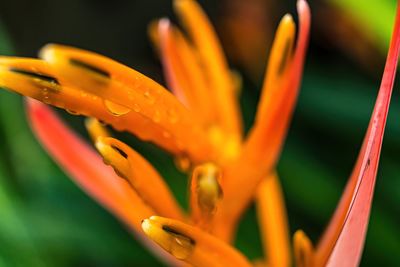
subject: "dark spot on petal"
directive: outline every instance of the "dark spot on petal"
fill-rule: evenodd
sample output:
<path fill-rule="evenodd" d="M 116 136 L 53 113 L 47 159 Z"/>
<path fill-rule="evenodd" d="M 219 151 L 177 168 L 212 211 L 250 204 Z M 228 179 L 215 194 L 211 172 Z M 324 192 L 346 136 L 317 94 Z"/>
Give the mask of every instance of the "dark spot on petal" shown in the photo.
<path fill-rule="evenodd" d="M 37 73 L 21 69 L 15 68 L 10 68 L 9 71 L 19 74 L 42 80 L 43 81 L 44 81 L 55 84 L 60 85 L 59 81 L 55 78 L 51 76 L 45 74 L 39 73 Z"/>
<path fill-rule="evenodd" d="M 128 181 L 128 183 L 130 183 L 128 178 L 123 174 L 125 173 L 123 173 L 119 170 L 113 166 L 112 167 L 114 171 L 119 177 Z"/>
<path fill-rule="evenodd" d="M 190 241 L 191 244 L 194 245 L 195 245 L 196 241 L 191 238 L 170 227 L 171 226 L 163 225 L 162 228 L 165 232 L 181 237 L 185 238 Z"/>
<path fill-rule="evenodd" d="M 128 156 L 124 151 L 117 147 L 113 145 L 110 146 L 115 150 L 122 156 L 127 159 L 128 157 Z"/>
<path fill-rule="evenodd" d="M 105 78 L 110 78 L 111 76 L 108 72 L 97 67 L 87 63 L 80 60 L 71 58 L 72 59 L 69 59 L 70 64 L 71 64 L 78 67 L 83 68 L 90 71 L 102 76 L 107 77 Z"/>

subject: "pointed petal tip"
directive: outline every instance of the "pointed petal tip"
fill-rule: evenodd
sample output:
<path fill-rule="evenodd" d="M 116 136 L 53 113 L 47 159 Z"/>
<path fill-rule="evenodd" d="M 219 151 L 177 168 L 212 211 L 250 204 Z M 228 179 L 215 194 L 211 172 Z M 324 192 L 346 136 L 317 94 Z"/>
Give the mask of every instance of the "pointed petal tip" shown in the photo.
<path fill-rule="evenodd" d="M 127 159 L 127 154 L 121 149 L 113 145 L 112 143 L 114 139 L 112 138 L 97 137 L 96 141 L 95 146 L 97 150 L 101 155 L 105 164 L 110 165 L 118 176 L 129 181 L 128 177 L 131 172 L 131 167 L 129 162 Z"/>
<path fill-rule="evenodd" d="M 297 2 L 297 6 L 299 10 L 304 10 L 309 9 L 309 5 L 307 1 L 305 0 L 298 0 Z"/>
<path fill-rule="evenodd" d="M 165 44 L 167 36 L 170 34 L 171 30 L 171 21 L 167 18 L 161 18 L 160 20 L 159 18 L 157 25 L 157 29 L 160 35 L 162 42 L 163 43 Z"/>
<path fill-rule="evenodd" d="M 151 228 L 151 224 L 150 219 L 144 219 L 141 223 L 142 231 L 143 229 L 144 233 L 148 234 L 149 233 Z"/>
<path fill-rule="evenodd" d="M 49 43 L 45 45 L 39 50 L 38 55 L 39 58 L 47 60 L 51 59 L 53 54 L 52 52 L 54 48 L 58 46 L 58 45 L 53 43 Z"/>
<path fill-rule="evenodd" d="M 165 223 L 165 219 L 155 220 L 150 218 L 142 221 L 142 229 L 146 235 L 161 247 L 175 257 L 180 260 L 188 260 L 192 255 L 195 243 L 193 239 L 180 232 L 180 227 L 176 225 L 174 221 L 167 219 L 166 220 L 171 222 L 171 226 Z M 174 228 L 177 227 L 178 229 Z"/>
<path fill-rule="evenodd" d="M 294 235 L 293 237 L 294 249 L 294 253 L 296 265 L 298 267 L 306 267 L 315 266 L 314 261 L 314 250 L 313 245 L 311 241 L 305 233 L 305 232 L 301 230 L 297 230 Z"/>
<path fill-rule="evenodd" d="M 306 24 L 309 24 L 309 22 L 311 19 L 311 10 L 309 5 L 307 1 L 305 0 L 298 0 L 297 5 L 297 7 L 298 13 L 300 17 L 300 21 L 303 19 Z M 308 25 L 307 26 L 308 28 Z"/>
<path fill-rule="evenodd" d="M 289 13 L 285 14 L 282 18 L 282 22 L 286 22 L 285 23 L 289 22 L 293 22 L 293 16 L 290 14 Z"/>
<path fill-rule="evenodd" d="M 188 0 L 173 0 L 173 6 L 176 11 L 177 11 L 181 10 L 182 6 L 186 4 L 187 2 L 188 4 Z"/>
<path fill-rule="evenodd" d="M 147 234 L 148 234 L 155 228 L 153 227 L 161 226 L 161 224 L 160 220 L 166 219 L 165 218 L 155 215 L 153 215 L 149 217 L 143 220 L 142 219 L 141 226 L 143 231 Z"/>
<path fill-rule="evenodd" d="M 169 28 L 171 24 L 171 20 L 170 22 L 169 18 L 165 17 L 163 17 L 159 19 L 158 22 L 159 27 L 167 27 Z"/>
<path fill-rule="evenodd" d="M 104 137 L 98 137 L 95 142 L 95 147 L 99 153 L 103 155 L 105 152 L 105 151 L 108 147 L 105 143 Z"/>

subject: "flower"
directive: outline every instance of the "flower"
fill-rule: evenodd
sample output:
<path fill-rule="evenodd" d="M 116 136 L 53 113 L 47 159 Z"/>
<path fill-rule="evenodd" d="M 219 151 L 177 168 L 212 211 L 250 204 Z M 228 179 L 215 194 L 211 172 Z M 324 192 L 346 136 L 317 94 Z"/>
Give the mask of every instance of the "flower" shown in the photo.
<path fill-rule="evenodd" d="M 256 199 L 267 261 L 258 264 L 272 266 L 291 266 L 291 251 L 285 210 L 278 175 L 275 169 L 298 94 L 310 26 L 310 10 L 305 0 L 298 0 L 299 26 L 297 36 L 294 22 L 290 15 L 285 15 L 279 25 L 268 64 L 260 102 L 254 124 L 246 137 L 243 133 L 237 99 L 238 81 L 230 71 L 214 31 L 199 5 L 193 0 L 175 0 L 174 7 L 189 36 L 184 34 L 164 18 L 150 25 L 150 34 L 163 62 L 169 87 L 175 96 L 154 81 L 123 65 L 91 52 L 59 45 L 49 45 L 43 48 L 38 59 L 4 57 L 0 59 L 0 85 L 18 93 L 67 110 L 71 113 L 89 116 L 86 126 L 101 157 L 63 124 L 47 106 L 33 100 L 27 100 L 27 111 L 33 131 L 53 158 L 82 188 L 130 227 L 146 245 L 171 265 L 180 265 L 184 261 L 195 266 L 251 266 L 251 262 L 230 244 L 234 237 L 236 226 L 243 212 L 252 200 Z M 337 209 L 319 244 L 315 248 L 302 230 L 295 233 L 293 241 L 296 266 L 354 266 L 358 264 L 363 246 L 384 130 L 400 45 L 399 20 L 397 19 L 382 83 L 368 130 L 359 157 Z M 169 152 L 178 159 L 183 170 L 190 175 L 190 214 L 182 211 L 166 184 L 152 165 L 130 147 L 111 136 L 99 120 L 103 121 L 118 130 L 126 130 L 146 141 L 150 141 Z"/>

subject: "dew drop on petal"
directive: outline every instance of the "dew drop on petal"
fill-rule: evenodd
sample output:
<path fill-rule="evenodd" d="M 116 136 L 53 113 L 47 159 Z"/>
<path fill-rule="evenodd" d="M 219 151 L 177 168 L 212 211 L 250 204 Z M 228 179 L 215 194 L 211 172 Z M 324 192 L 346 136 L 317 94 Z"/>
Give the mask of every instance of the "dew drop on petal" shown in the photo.
<path fill-rule="evenodd" d="M 186 155 L 178 155 L 174 160 L 174 162 L 179 171 L 185 172 L 189 171 L 189 170 L 191 166 L 191 162 L 188 156 Z"/>
<path fill-rule="evenodd" d="M 70 110 L 71 109 L 66 109 L 67 112 L 72 115 L 78 115 L 80 114 L 76 111 Z"/>
<path fill-rule="evenodd" d="M 162 133 L 165 138 L 170 138 L 171 137 L 171 133 L 167 131 L 163 131 L 163 133 Z"/>
<path fill-rule="evenodd" d="M 124 115 L 130 112 L 131 110 L 128 108 L 119 104 L 117 104 L 113 102 L 106 100 L 104 100 L 104 104 L 106 108 L 111 114 L 115 116 L 119 116 Z"/>
<path fill-rule="evenodd" d="M 154 96 L 152 95 L 150 91 L 146 91 L 144 94 L 144 96 L 146 99 L 150 104 L 154 104 L 155 100 Z"/>
<path fill-rule="evenodd" d="M 50 102 L 48 94 L 48 90 L 47 88 L 43 88 L 41 91 L 42 96 L 42 100 L 45 104 L 49 104 Z"/>
<path fill-rule="evenodd" d="M 174 240 L 175 238 L 173 245 L 171 245 L 170 249 L 170 253 L 178 259 L 182 259 L 181 260 L 188 258 L 192 251 L 194 246 L 190 239 L 185 237 L 175 237 Z"/>
<path fill-rule="evenodd" d="M 167 112 L 168 120 L 169 118 L 170 123 L 174 123 L 173 124 L 177 122 L 178 120 L 178 116 L 177 112 L 173 109 L 169 109 Z"/>
<path fill-rule="evenodd" d="M 188 236 L 181 233 L 176 230 L 171 228 L 168 226 L 164 225 L 163 227 L 162 225 L 162 230 L 168 233 L 168 237 L 166 237 L 164 241 L 161 245 L 164 249 L 170 253 L 175 257 L 178 259 L 183 260 L 188 258 L 193 252 L 195 245 L 195 241 Z"/>
<path fill-rule="evenodd" d="M 155 123 L 156 123 L 160 122 L 161 118 L 161 114 L 159 110 L 155 110 L 154 113 L 153 118 L 152 118 Z"/>
<path fill-rule="evenodd" d="M 43 103 L 47 104 L 51 104 L 51 103 L 50 99 L 48 95 L 45 95 L 42 100 L 43 102 Z"/>

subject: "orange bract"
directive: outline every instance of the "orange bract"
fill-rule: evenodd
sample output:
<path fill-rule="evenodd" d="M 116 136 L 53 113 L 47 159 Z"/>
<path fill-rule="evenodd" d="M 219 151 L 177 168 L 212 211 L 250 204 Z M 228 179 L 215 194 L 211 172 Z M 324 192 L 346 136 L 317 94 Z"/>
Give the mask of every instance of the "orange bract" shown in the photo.
<path fill-rule="evenodd" d="M 121 179 L 114 173 L 112 169 L 104 164 L 101 157 L 63 124 L 53 112 L 45 105 L 33 100 L 27 100 L 27 113 L 33 130 L 44 147 L 63 169 L 73 178 L 76 183 L 92 197 L 116 216 L 130 228 L 138 239 L 164 261 L 172 265 L 177 266 L 176 260 L 149 242 L 140 230 L 140 221 L 150 216 L 155 213 L 151 208 L 147 206 L 137 194 L 132 189 L 127 182 Z"/>
<path fill-rule="evenodd" d="M 359 264 L 360 259 L 367 229 L 377 171 L 385 126 L 397 67 L 400 50 L 400 10 L 398 6 L 394 29 L 380 88 L 365 138 L 353 172 L 349 179 L 337 209 L 334 214 L 330 223 L 317 248 L 316 258 L 318 266 L 326 265 L 331 267 L 336 266 L 354 266 Z"/>
<path fill-rule="evenodd" d="M 178 99 L 193 111 L 206 128 L 217 124 L 218 108 L 218 103 L 211 92 L 207 89 L 209 86 L 197 54 L 195 50 L 192 46 L 179 30 L 173 27 L 167 19 L 161 19 L 158 24 L 159 45 L 165 72 L 171 89 Z"/>
<path fill-rule="evenodd" d="M 218 39 L 211 25 L 203 11 L 196 1 L 192 0 L 176 0 L 174 3 L 175 10 L 183 25 L 188 32 L 198 53 L 200 62 L 202 65 L 206 80 L 210 84 L 203 90 L 210 90 L 210 94 L 213 98 L 214 103 L 218 109 L 218 124 L 227 134 L 232 134 L 238 139 L 242 134 L 241 118 L 234 88 L 228 66 Z"/>
<path fill-rule="evenodd" d="M 140 220 L 154 214 L 153 210 L 144 204 L 134 191 L 130 187 L 127 182 L 121 179 L 114 173 L 112 169 L 104 164 L 102 159 L 95 151 L 91 149 L 62 123 L 47 107 L 42 104 L 32 100 L 28 100 L 27 105 L 29 118 L 33 129 L 38 138 L 51 154 L 64 169 L 68 171 L 71 176 L 89 193 L 112 211 L 116 212 L 118 216 L 121 216 L 126 223 L 138 229 Z"/>
<path fill-rule="evenodd" d="M 105 138 L 99 137 L 96 141 L 96 146 L 106 162 L 113 167 L 118 174 L 129 182 L 137 193 L 143 200 L 146 203 L 153 208 L 154 213 L 173 218 L 183 220 L 185 219 L 183 213 L 166 184 L 160 175 L 148 161 L 135 151 L 125 144 L 113 138 Z"/>
<path fill-rule="evenodd" d="M 273 171 L 281 150 L 297 96 L 308 37 L 310 22 L 310 14 L 309 9 L 305 1 L 299 1 L 297 5 L 300 19 L 299 36 L 293 58 L 289 64 L 286 76 L 279 88 L 263 88 L 263 90 L 273 90 L 275 94 L 274 102 L 270 101 L 268 106 L 263 105 L 259 105 L 259 108 L 266 108 L 266 111 L 258 109 L 257 114 L 264 113 L 268 115 L 256 115 L 263 121 L 256 121 L 243 145 L 243 150 L 239 158 L 232 164 L 227 166 L 225 172 L 225 196 L 222 202 L 219 214 L 226 220 L 232 222 L 236 222 L 251 200 L 258 185 L 263 178 Z M 289 31 L 294 34 L 291 24 L 291 20 L 286 17 L 281 21 L 279 33 L 286 37 L 285 30 Z M 222 235 L 229 240 L 233 234 L 229 232 L 234 231 L 235 223 L 231 223 L 229 227 L 221 226 Z M 276 60 L 276 55 L 271 55 L 271 61 Z M 282 54 L 285 46 L 280 46 Z M 276 76 L 267 76 L 266 79 L 270 78 Z M 278 53 L 278 48 L 273 52 Z M 267 80 L 264 84 L 270 84 Z"/>
<path fill-rule="evenodd" d="M 267 260 L 268 266 L 276 266 L 287 267 L 291 266 L 290 255 L 290 247 L 288 225 L 284 202 L 282 191 L 279 180 L 279 178 L 275 172 L 267 177 L 265 177 L 258 187 L 256 194 L 256 201 L 259 224 L 263 226 L 261 229 L 261 236 L 264 248 L 265 255 L 267 255 Z"/>

